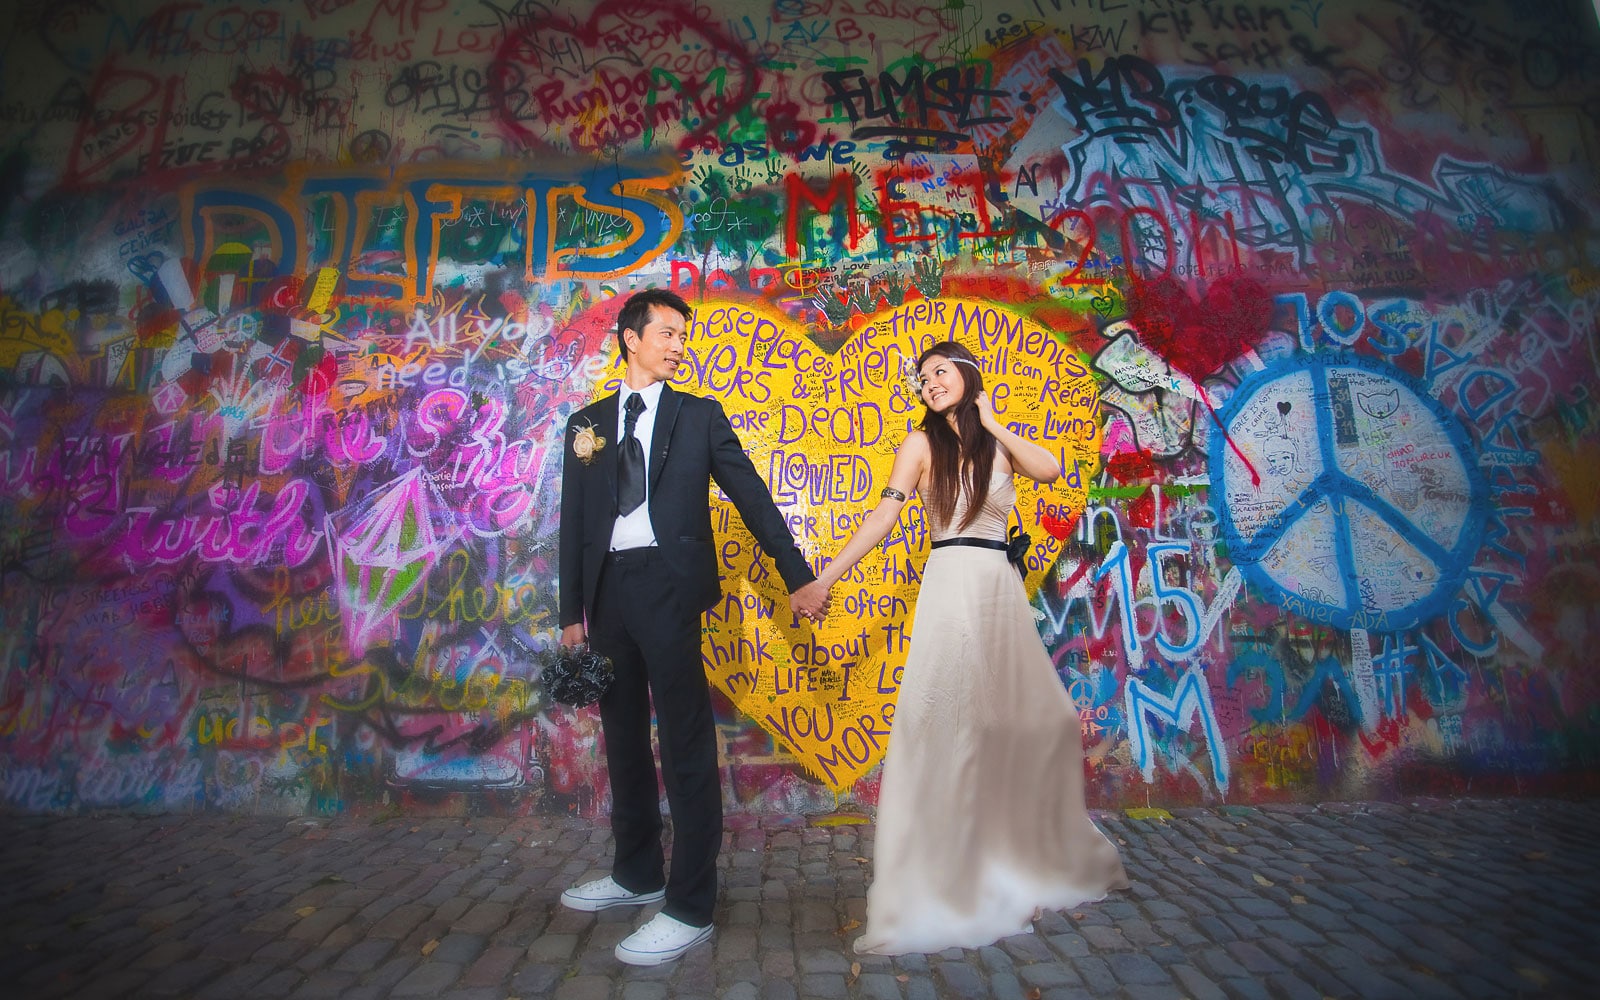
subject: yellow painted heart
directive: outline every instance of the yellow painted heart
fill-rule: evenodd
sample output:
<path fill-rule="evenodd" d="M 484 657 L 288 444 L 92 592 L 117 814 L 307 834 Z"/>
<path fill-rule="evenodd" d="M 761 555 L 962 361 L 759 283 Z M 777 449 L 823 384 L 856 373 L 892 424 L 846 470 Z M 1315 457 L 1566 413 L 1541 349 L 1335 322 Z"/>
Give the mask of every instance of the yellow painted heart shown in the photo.
<path fill-rule="evenodd" d="M 820 570 L 877 502 L 899 444 L 923 414 L 921 403 L 900 380 L 900 362 L 943 340 L 958 340 L 979 358 L 996 414 L 1010 426 L 1059 455 L 1066 476 L 1049 488 L 1018 477 L 1018 514 L 1033 543 L 1027 557 L 1027 587 L 1033 593 L 1054 562 L 1068 528 L 1084 509 L 1087 488 L 1098 469 L 1100 436 L 1096 387 L 1085 360 L 1063 338 L 1008 310 L 966 299 L 931 299 L 871 316 L 835 354 L 823 353 L 781 313 L 755 303 L 711 301 L 697 303 L 676 387 L 720 400 L 813 567 Z M 919 499 L 907 504 L 897 529 L 835 588 L 829 617 L 819 629 L 791 615 L 784 586 L 729 501 L 713 489 L 712 505 L 724 590 L 723 602 L 704 617 L 703 659 L 708 678 L 816 777 L 836 790 L 846 789 L 880 762 L 888 743 L 929 538 Z"/>

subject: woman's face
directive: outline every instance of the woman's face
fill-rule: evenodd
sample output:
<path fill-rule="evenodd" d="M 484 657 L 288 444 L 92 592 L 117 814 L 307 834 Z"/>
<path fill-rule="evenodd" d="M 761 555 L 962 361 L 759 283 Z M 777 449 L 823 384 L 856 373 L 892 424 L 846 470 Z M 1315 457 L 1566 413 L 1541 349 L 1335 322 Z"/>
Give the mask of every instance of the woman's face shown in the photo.
<path fill-rule="evenodd" d="M 928 358 L 921 367 L 923 401 L 934 413 L 946 413 L 959 403 L 965 395 L 965 386 L 959 363 L 943 356 L 935 355 Z"/>

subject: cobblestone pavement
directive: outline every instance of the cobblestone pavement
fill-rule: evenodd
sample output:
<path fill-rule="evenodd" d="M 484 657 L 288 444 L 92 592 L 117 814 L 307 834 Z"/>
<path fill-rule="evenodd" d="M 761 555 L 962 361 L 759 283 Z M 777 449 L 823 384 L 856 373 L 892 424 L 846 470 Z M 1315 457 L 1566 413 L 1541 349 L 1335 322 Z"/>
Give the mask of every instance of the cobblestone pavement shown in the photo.
<path fill-rule="evenodd" d="M 723 858 L 723 888 L 715 937 L 674 964 L 635 970 L 614 961 L 612 946 L 657 908 L 576 914 L 556 903 L 562 887 L 605 872 L 609 836 L 604 824 L 564 818 L 298 818 L 201 815 L 50 817 L 0 815 L 1 988 L 13 997 L 256 997 L 623 998 L 760 998 L 1351 997 L 1370 998 L 1592 996 L 1600 973 L 1600 802 L 1493 801 L 1214 808 L 1098 814 L 1097 821 L 1120 845 L 1134 886 L 1101 903 L 1039 918 L 1035 931 L 983 949 L 893 959 L 852 955 L 870 871 L 872 827 L 840 817 L 729 817 Z"/>

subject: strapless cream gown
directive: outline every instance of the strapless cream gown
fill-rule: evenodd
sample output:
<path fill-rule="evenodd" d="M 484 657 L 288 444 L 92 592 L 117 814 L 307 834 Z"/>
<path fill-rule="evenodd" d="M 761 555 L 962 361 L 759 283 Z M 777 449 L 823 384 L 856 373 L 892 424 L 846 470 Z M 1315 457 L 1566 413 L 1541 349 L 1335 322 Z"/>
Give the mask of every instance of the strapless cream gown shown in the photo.
<path fill-rule="evenodd" d="M 1128 885 L 1118 852 L 1086 815 L 1080 719 L 1042 644 L 1020 578 L 1001 550 L 952 545 L 929 552 L 881 780 L 873 877 L 868 893 L 866 931 L 855 941 L 856 952 L 892 955 L 979 947 L 1030 929 L 1035 909 L 1070 908 Z M 985 506 L 971 525 L 949 533 L 1003 540 L 1016 492 L 1010 475 L 996 472 Z M 959 524 L 966 505 L 963 496 L 952 524 Z"/>

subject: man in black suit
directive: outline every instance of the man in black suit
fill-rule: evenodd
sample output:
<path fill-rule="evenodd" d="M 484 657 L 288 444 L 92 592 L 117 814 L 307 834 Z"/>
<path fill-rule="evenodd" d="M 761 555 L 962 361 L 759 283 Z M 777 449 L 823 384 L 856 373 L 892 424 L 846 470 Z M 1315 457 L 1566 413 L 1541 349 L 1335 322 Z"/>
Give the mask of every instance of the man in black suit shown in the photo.
<path fill-rule="evenodd" d="M 713 713 L 701 657 L 701 615 L 718 601 L 721 590 L 710 515 L 709 486 L 712 479 L 731 500 L 790 590 L 792 609 L 809 620 L 821 615 L 827 600 L 718 401 L 674 391 L 669 384 L 683 355 L 690 307 L 673 292 L 653 289 L 631 295 L 618 316 L 618 337 L 627 366 L 623 388 L 576 413 L 568 422 L 564 444 L 559 569 L 559 615 L 562 645 L 589 644 L 615 664 L 615 680 L 599 703 L 613 800 L 614 857 L 611 876 L 573 887 L 561 895 L 564 906 L 587 911 L 666 900 L 661 912 L 616 946 L 616 957 L 633 965 L 655 965 L 672 960 L 709 937 L 717 887 L 715 866 L 722 835 L 722 806 Z M 649 737 L 652 701 L 674 834 L 670 880 L 664 878 L 658 786 Z"/>

